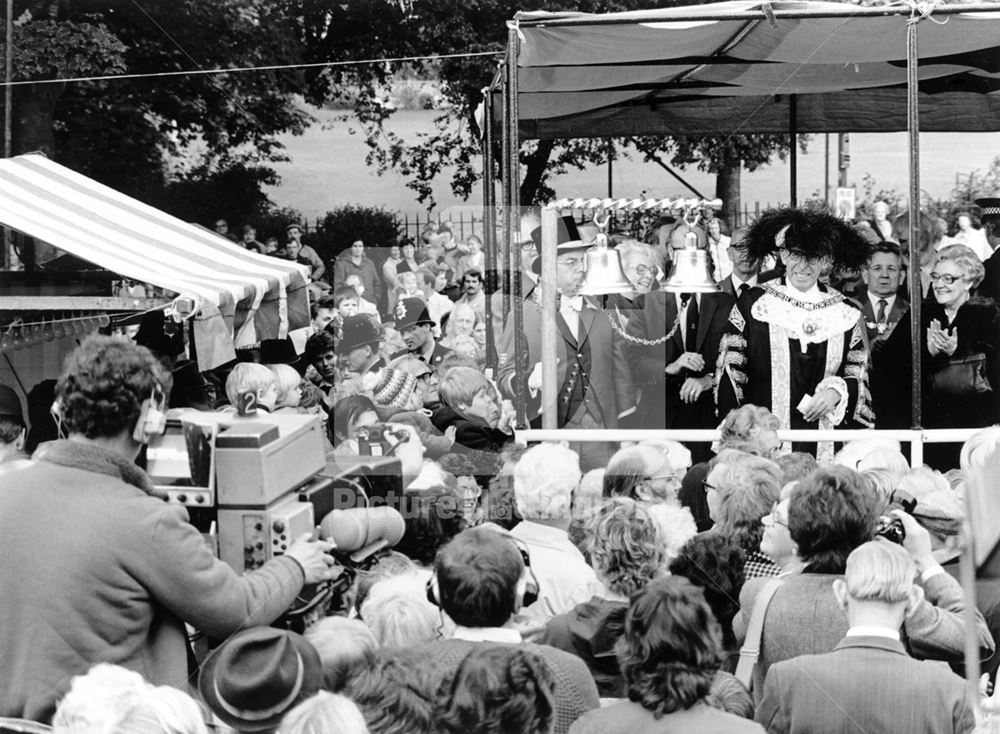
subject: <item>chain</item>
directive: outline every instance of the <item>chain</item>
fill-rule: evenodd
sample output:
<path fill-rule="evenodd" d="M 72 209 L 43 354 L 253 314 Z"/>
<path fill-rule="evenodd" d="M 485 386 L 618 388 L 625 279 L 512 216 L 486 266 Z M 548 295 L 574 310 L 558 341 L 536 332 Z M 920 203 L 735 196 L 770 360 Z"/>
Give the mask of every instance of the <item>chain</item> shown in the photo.
<path fill-rule="evenodd" d="M 613 330 L 628 341 L 646 346 L 655 346 L 663 343 L 672 338 L 676 332 L 680 324 L 680 313 L 669 332 L 664 337 L 653 340 L 645 339 L 629 335 L 623 331 L 619 325 L 618 321 L 610 312 L 605 312 L 611 326 Z M 617 306 L 615 306 L 615 312 L 619 318 L 623 318 Z"/>

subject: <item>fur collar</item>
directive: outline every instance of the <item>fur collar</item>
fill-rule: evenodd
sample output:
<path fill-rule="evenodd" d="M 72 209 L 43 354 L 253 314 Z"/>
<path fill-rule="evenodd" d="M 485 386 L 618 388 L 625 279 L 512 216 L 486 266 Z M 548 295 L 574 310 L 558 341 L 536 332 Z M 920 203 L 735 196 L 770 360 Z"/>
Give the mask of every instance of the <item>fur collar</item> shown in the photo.
<path fill-rule="evenodd" d="M 70 440 L 57 440 L 42 444 L 32 457 L 37 461 L 80 469 L 117 478 L 152 496 L 166 500 L 166 494 L 157 490 L 148 474 L 134 463 L 115 453 L 92 444 Z"/>

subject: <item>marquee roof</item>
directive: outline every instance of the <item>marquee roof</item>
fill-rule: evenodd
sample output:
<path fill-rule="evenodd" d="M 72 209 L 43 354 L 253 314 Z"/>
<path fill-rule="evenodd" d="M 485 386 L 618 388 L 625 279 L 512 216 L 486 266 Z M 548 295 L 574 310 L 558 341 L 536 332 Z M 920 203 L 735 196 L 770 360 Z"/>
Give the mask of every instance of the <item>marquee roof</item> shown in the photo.
<path fill-rule="evenodd" d="M 872 8 L 825 2 L 737 0 L 723 3 L 599 15 L 579 13 L 521 12 L 511 24 L 519 31 L 518 78 L 519 129 L 521 138 L 586 137 L 789 132 L 789 97 L 795 96 L 799 132 L 862 132 L 906 130 L 906 31 L 909 15 L 898 15 L 898 7 Z M 1000 5 L 965 6 L 980 10 L 930 16 L 919 21 L 918 35 L 921 131 L 1000 131 Z M 497 95 L 494 120 L 502 121 Z"/>

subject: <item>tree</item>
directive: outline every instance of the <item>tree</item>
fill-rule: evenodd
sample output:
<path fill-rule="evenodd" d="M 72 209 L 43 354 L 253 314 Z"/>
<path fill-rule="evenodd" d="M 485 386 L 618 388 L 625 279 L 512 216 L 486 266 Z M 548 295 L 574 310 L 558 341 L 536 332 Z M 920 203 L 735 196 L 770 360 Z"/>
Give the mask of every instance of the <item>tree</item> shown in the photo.
<path fill-rule="evenodd" d="M 467 199 L 480 175 L 480 143 L 476 136 L 475 110 L 482 98 L 482 89 L 493 76 L 507 44 L 506 22 L 520 9 L 520 4 L 498 0 L 417 0 L 396 6 L 383 0 L 360 0 L 335 6 L 321 0 L 297 0 L 309 61 L 327 61 L 379 57 L 387 58 L 492 51 L 496 55 L 472 58 L 443 58 L 427 61 L 339 67 L 310 75 L 310 101 L 319 104 L 347 100 L 365 133 L 369 164 L 382 172 L 392 167 L 409 178 L 407 185 L 418 193 L 418 200 L 433 206 L 431 184 L 446 168 L 455 167 L 450 189 L 456 196 Z M 788 151 L 788 136 L 742 136 L 719 138 L 616 140 L 616 148 L 623 150 L 635 141 L 640 150 L 669 154 L 674 166 L 696 165 L 719 176 L 717 192 L 731 208 L 738 206 L 740 164 L 752 171 L 776 154 L 783 157 Z M 551 197 L 550 177 L 566 170 L 605 163 L 607 154 L 607 141 L 592 139 L 526 141 L 519 152 L 522 166 L 521 204 L 531 204 Z M 416 141 L 400 140 L 384 124 L 393 112 L 383 101 L 394 74 L 404 68 L 436 76 L 447 103 L 435 120 L 435 130 Z M 572 10 L 597 13 L 662 7 L 658 0 L 583 0 L 572 5 Z M 533 6 L 540 10 L 565 10 L 566 2 L 540 1 Z M 691 4 L 689 0 L 676 0 L 672 4 Z"/>
<path fill-rule="evenodd" d="M 309 118 L 295 103 L 305 79 L 299 71 L 263 72 L 67 82 L 18 86 L 14 102 L 13 152 L 39 149 L 85 174 L 156 205 L 171 204 L 167 181 L 204 174 L 241 183 L 266 181 L 274 173 L 263 164 L 282 158 L 275 134 L 303 129 Z M 302 50 L 293 23 L 283 15 L 284 8 L 268 0 L 150 0 L 16 0 L 15 79 L 40 80 L 296 63 Z M 243 178 L 224 175 L 230 169 L 247 173 Z"/>

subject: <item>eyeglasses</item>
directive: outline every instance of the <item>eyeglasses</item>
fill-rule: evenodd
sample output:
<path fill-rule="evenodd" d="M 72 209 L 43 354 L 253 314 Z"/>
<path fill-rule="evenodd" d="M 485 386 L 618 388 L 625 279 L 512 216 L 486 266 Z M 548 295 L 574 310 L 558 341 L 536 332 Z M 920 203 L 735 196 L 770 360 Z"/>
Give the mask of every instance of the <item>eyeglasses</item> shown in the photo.
<path fill-rule="evenodd" d="M 650 273 L 651 277 L 655 278 L 659 273 L 659 268 L 656 266 L 648 266 L 640 264 L 635 267 L 635 271 L 638 276 L 644 276 L 648 272 Z"/>
<path fill-rule="evenodd" d="M 669 473 L 661 475 L 653 476 L 646 476 L 644 481 L 652 481 L 661 480 L 670 481 L 675 483 L 679 483 L 683 480 L 674 473 Z"/>
<path fill-rule="evenodd" d="M 711 490 L 712 491 L 718 491 L 718 488 L 714 485 L 710 483 L 706 480 L 703 480 L 702 483 L 703 488 L 706 493 Z"/>
<path fill-rule="evenodd" d="M 778 511 L 777 504 L 773 505 L 770 513 L 762 517 L 762 523 L 765 527 L 778 526 L 789 527 L 787 521 L 778 520 Z"/>
<path fill-rule="evenodd" d="M 520 244 L 521 249 L 525 251 L 529 251 L 535 249 L 535 244 L 533 240 L 528 240 L 521 243 Z"/>
<path fill-rule="evenodd" d="M 929 276 L 930 281 L 934 283 L 941 282 L 945 285 L 949 286 L 958 280 L 962 279 L 962 276 L 936 273 L 932 272 Z"/>

